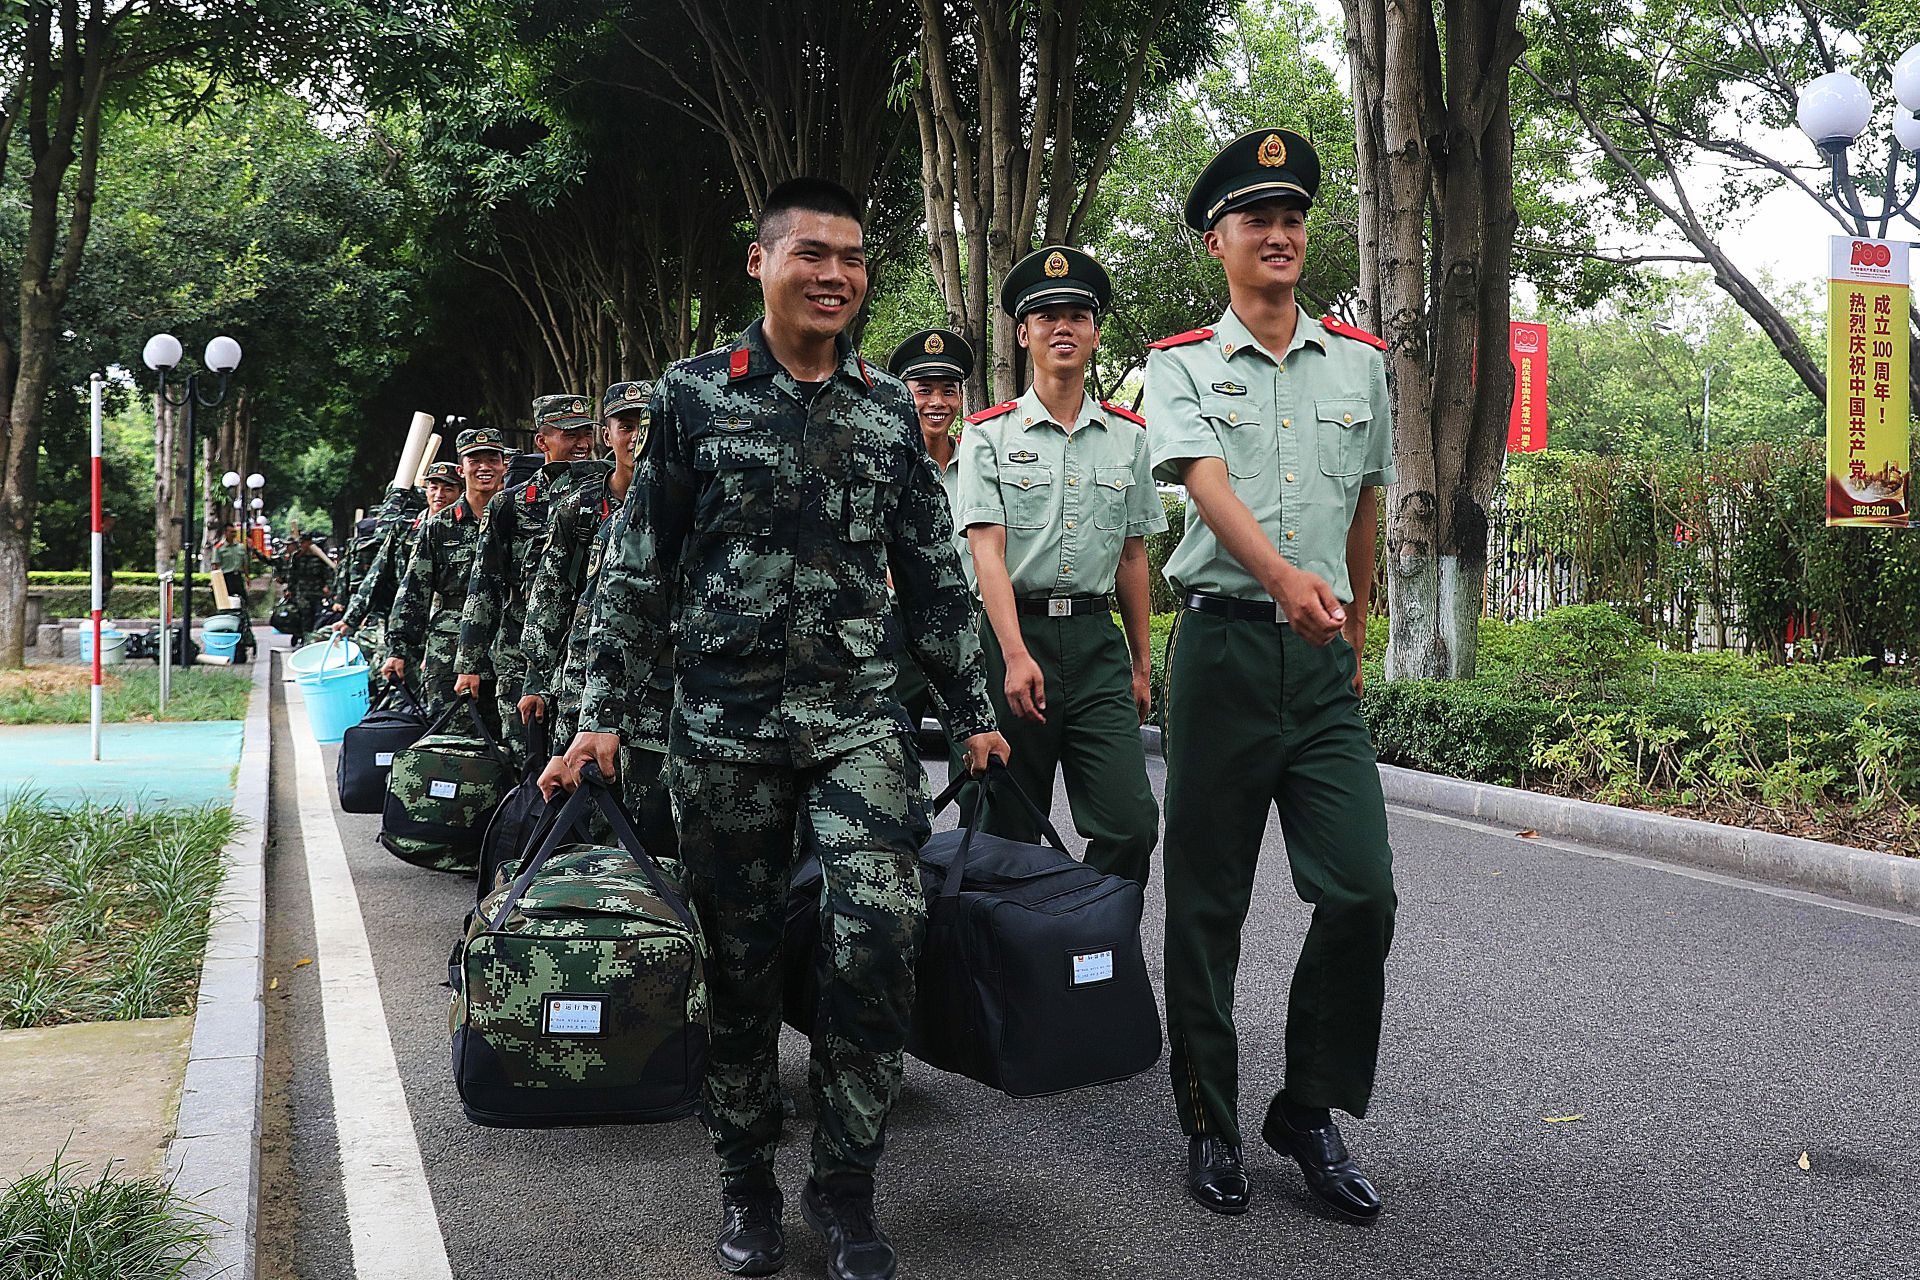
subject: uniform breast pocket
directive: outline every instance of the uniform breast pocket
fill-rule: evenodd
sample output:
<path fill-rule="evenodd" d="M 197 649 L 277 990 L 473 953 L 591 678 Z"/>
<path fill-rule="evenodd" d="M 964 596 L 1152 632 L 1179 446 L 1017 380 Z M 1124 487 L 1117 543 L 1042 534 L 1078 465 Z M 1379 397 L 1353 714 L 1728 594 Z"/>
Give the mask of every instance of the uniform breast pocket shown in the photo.
<path fill-rule="evenodd" d="M 1271 424 L 1264 421 L 1256 406 L 1249 404 L 1246 398 L 1214 394 L 1201 398 L 1201 413 L 1211 424 L 1220 443 L 1229 475 L 1237 479 L 1250 479 L 1270 468 L 1275 450 Z"/>
<path fill-rule="evenodd" d="M 1095 489 L 1096 507 L 1094 514 L 1096 527 L 1102 530 L 1116 530 L 1125 526 L 1128 498 L 1136 479 L 1133 468 L 1128 465 L 1097 467 L 1095 475 Z"/>
<path fill-rule="evenodd" d="M 1004 467 L 1000 472 L 999 485 L 1008 528 L 1042 529 L 1050 522 L 1055 492 L 1054 474 L 1050 468 L 1037 464 L 1027 463 Z"/>
<path fill-rule="evenodd" d="M 849 542 L 884 541 L 898 501 L 900 486 L 882 460 L 856 454 L 850 459 L 845 492 L 845 523 Z"/>
<path fill-rule="evenodd" d="M 1320 399 L 1316 404 L 1319 466 L 1323 474 L 1332 477 L 1346 477 L 1360 474 L 1365 468 L 1368 440 L 1371 428 L 1371 406 L 1366 399 Z"/>
<path fill-rule="evenodd" d="M 781 444 L 767 437 L 705 436 L 695 442 L 694 465 L 704 480 L 696 511 L 696 523 L 707 531 L 752 536 L 768 536 L 773 529 L 777 498 L 777 469 L 781 454 Z"/>

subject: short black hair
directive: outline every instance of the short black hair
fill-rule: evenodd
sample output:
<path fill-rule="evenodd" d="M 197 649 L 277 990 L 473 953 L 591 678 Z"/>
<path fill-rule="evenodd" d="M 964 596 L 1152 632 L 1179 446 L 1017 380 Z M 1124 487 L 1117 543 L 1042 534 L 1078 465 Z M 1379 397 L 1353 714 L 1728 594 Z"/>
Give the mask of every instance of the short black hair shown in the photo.
<path fill-rule="evenodd" d="M 791 221 L 790 215 L 797 212 L 810 212 L 851 219 L 864 228 L 864 213 L 852 193 L 842 185 L 826 179 L 802 176 L 777 184 L 768 194 L 755 224 L 754 240 L 764 248 L 770 248 L 785 237 Z"/>

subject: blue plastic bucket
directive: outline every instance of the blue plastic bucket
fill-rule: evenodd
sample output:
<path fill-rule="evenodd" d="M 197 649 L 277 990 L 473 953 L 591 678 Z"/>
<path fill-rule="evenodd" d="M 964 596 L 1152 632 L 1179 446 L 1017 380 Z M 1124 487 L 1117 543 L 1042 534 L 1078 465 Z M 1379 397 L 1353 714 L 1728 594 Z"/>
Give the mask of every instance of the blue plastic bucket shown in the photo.
<path fill-rule="evenodd" d="M 354 641 L 337 636 L 329 640 L 310 643 L 295 649 L 286 659 L 287 668 L 297 676 L 316 672 L 325 667 L 337 667 L 341 665 L 365 664 L 365 658 L 360 648 Z"/>
<path fill-rule="evenodd" d="M 231 658 L 235 656 L 241 637 L 239 631 L 220 631 L 208 630 L 202 632 L 201 641 L 202 650 L 207 656 Z"/>
<path fill-rule="evenodd" d="M 368 664 L 357 660 L 358 651 L 352 644 L 336 638 L 327 644 L 310 646 L 325 651 L 311 669 L 298 671 L 296 680 L 306 701 L 310 723 L 317 743 L 338 743 L 346 730 L 364 718 L 370 706 Z"/>
<path fill-rule="evenodd" d="M 124 648 L 127 638 L 126 633 L 112 627 L 104 627 L 101 632 L 102 665 L 115 665 L 124 661 Z M 93 656 L 93 627 L 89 622 L 79 630 L 80 644 L 80 660 L 85 663 L 91 663 Z"/>

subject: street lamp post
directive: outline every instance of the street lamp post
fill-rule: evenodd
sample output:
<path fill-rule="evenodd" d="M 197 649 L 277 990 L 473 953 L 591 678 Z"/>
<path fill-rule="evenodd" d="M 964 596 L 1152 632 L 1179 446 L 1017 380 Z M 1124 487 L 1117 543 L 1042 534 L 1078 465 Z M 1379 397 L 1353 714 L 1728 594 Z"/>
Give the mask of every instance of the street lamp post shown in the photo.
<path fill-rule="evenodd" d="M 1830 165 L 1834 197 L 1853 224 L 1854 232 L 1864 238 L 1885 239 L 1893 217 L 1920 227 L 1911 210 L 1920 193 L 1920 107 L 1920 43 L 1903 52 L 1892 70 L 1892 87 L 1898 104 L 1891 115 L 1894 145 L 1889 148 L 1878 213 L 1866 209 L 1849 166 L 1848 154 L 1873 115 L 1873 102 L 1865 84 L 1849 71 L 1837 71 L 1818 77 L 1800 90 L 1796 113 L 1798 123 Z M 1904 197 L 1897 196 L 1902 159 L 1912 157 L 1911 186 Z"/>
<path fill-rule="evenodd" d="M 197 551 L 194 544 L 194 510 L 199 500 L 194 484 L 197 408 L 215 408 L 225 401 L 230 377 L 241 361 L 241 346 L 229 336 L 217 336 L 206 345 L 203 364 L 219 379 L 216 390 L 209 396 L 200 388 L 201 372 L 189 372 L 177 394 L 168 390 L 168 375 L 179 365 L 184 348 L 175 336 L 163 333 L 150 337 L 143 350 L 143 361 L 159 375 L 158 395 L 170 406 L 185 409 L 186 433 L 186 480 L 184 491 L 189 497 L 183 506 L 184 595 L 181 656 L 186 657 L 185 641 L 191 638 L 193 563 Z"/>

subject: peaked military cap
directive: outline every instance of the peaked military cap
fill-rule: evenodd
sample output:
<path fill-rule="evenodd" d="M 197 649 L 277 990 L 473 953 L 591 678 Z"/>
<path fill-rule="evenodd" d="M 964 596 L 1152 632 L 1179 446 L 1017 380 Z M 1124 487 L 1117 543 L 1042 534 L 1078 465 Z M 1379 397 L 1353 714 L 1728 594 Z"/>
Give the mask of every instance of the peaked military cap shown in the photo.
<path fill-rule="evenodd" d="M 449 461 L 436 461 L 428 467 L 424 476 L 424 481 L 437 481 L 460 486 L 463 482 L 457 463 Z"/>
<path fill-rule="evenodd" d="M 1107 272 L 1092 256 L 1081 250 L 1066 246 L 1046 246 L 1022 258 L 1008 273 L 1002 286 L 1000 300 L 1003 309 L 1017 320 L 1029 312 L 1042 306 L 1065 303 L 1090 306 L 1097 314 L 1106 309 L 1111 296 L 1111 284 Z"/>
<path fill-rule="evenodd" d="M 1191 230 L 1203 233 L 1213 227 L 1224 214 L 1261 201 L 1291 197 L 1310 207 L 1317 193 L 1321 178 L 1318 154 L 1306 138 L 1290 130 L 1273 128 L 1250 131 L 1228 143 L 1202 171 L 1189 193 L 1184 208 L 1184 221 Z"/>
<path fill-rule="evenodd" d="M 539 396 L 533 402 L 534 429 L 569 431 L 587 429 L 597 426 L 597 421 L 590 413 L 590 402 L 586 397 L 569 394 Z"/>
<path fill-rule="evenodd" d="M 934 378 L 965 379 L 972 373 L 975 361 L 973 349 L 961 334 L 950 329 L 928 328 L 910 335 L 893 351 L 887 362 L 888 371 L 898 378 Z"/>
<path fill-rule="evenodd" d="M 603 418 L 612 416 L 618 413 L 643 409 L 651 402 L 652 384 L 646 381 L 628 381 L 613 384 L 606 389 L 602 399 L 601 414 Z"/>
<path fill-rule="evenodd" d="M 456 452 L 462 458 L 474 451 L 491 450 L 505 454 L 507 450 L 503 435 L 498 429 L 490 427 L 478 427 L 464 430 L 456 436 Z"/>

